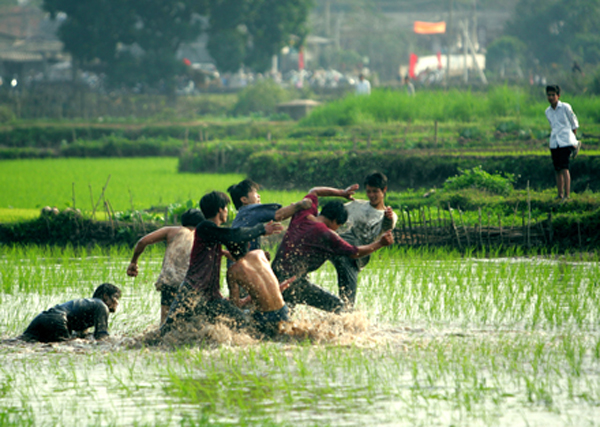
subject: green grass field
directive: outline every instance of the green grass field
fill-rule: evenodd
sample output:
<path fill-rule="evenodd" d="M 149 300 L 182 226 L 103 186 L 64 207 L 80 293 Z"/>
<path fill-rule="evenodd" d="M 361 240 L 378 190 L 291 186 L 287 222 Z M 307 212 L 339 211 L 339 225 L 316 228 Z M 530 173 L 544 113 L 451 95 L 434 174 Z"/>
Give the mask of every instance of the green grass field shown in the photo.
<path fill-rule="evenodd" d="M 455 252 L 392 249 L 376 254 L 361 275 L 357 304 L 358 312 L 342 316 L 327 315 L 301 306 L 294 314 L 294 324 L 309 338 L 260 343 L 248 336 L 217 327 L 208 328 L 181 347 L 139 347 L 137 336 L 157 327 L 160 301 L 153 283 L 159 272 L 164 249 L 157 246 L 148 249 L 140 261 L 140 275 L 135 280 L 124 275 L 131 251 L 115 248 L 87 252 L 33 247 L 0 248 L 0 338 L 16 337 L 36 314 L 56 303 L 90 295 L 96 285 L 107 280 L 123 288 L 120 309 L 110 319 L 111 338 L 98 343 L 80 340 L 50 345 L 1 342 L 0 356 L 0 425 L 112 425 L 318 426 L 349 425 L 440 426 L 600 426 L 600 288 L 598 255 L 581 255 L 568 259 L 511 257 L 503 259 L 462 258 Z M 335 293 L 335 272 L 328 263 L 311 278 Z"/>
<path fill-rule="evenodd" d="M 195 203 L 206 193 L 213 190 L 226 191 L 229 186 L 242 180 L 244 176 L 237 174 L 199 174 L 177 173 L 177 158 L 116 158 L 112 159 L 67 159 L 11 160 L 0 161 L 0 213 L 0 222 L 8 222 L 18 217 L 24 219 L 35 217 L 43 206 L 55 206 L 61 210 L 72 205 L 84 211 L 91 211 L 93 204 L 97 203 L 108 180 L 104 196 L 110 203 L 115 211 L 130 210 L 133 206 L 137 209 L 148 209 L 153 206 L 164 206 L 174 203 L 181 203 L 191 200 Z M 275 202 L 287 204 L 297 200 L 303 196 L 303 192 L 265 191 L 260 192 L 264 203 Z M 104 210 L 100 203 L 98 210 Z"/>

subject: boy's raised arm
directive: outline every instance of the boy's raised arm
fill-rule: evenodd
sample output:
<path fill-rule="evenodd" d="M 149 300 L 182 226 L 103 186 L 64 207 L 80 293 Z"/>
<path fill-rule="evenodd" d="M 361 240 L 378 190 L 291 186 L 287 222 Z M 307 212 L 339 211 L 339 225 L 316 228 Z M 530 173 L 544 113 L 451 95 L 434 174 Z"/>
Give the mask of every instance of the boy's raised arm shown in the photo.
<path fill-rule="evenodd" d="M 308 194 L 313 194 L 319 197 L 341 197 L 345 198 L 349 200 L 354 200 L 353 194 L 359 189 L 359 184 L 354 184 L 344 189 L 338 189 L 330 187 L 315 187 L 310 190 Z"/>
<path fill-rule="evenodd" d="M 301 210 L 309 209 L 312 205 L 311 199 L 304 199 L 300 201 L 293 203 L 287 206 L 281 208 L 276 211 L 274 217 L 275 221 L 281 221 L 286 219 L 292 216 Z"/>

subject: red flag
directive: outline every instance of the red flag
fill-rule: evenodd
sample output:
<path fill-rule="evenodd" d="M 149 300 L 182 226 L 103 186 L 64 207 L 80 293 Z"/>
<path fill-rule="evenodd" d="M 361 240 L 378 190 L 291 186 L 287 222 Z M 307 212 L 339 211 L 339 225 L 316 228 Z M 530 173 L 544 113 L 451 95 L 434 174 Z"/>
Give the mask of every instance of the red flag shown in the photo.
<path fill-rule="evenodd" d="M 303 49 L 302 46 L 299 50 L 298 57 L 298 68 L 299 70 L 303 70 L 304 68 L 304 56 Z"/>
<path fill-rule="evenodd" d="M 442 58 L 441 53 L 439 50 L 437 53 L 438 67 L 438 69 L 441 70 L 442 68 Z"/>
<path fill-rule="evenodd" d="M 438 34 L 446 32 L 446 22 L 444 21 L 433 23 L 429 22 L 415 21 L 414 24 L 414 32 L 418 34 Z"/>
<path fill-rule="evenodd" d="M 191 61 L 187 58 L 185 58 L 184 57 L 183 62 L 186 66 L 190 66 L 191 65 Z"/>
<path fill-rule="evenodd" d="M 409 69 L 408 74 L 411 79 L 415 79 L 416 78 L 415 71 L 416 65 L 418 61 L 418 57 L 416 54 L 412 53 L 410 54 L 409 63 Z"/>

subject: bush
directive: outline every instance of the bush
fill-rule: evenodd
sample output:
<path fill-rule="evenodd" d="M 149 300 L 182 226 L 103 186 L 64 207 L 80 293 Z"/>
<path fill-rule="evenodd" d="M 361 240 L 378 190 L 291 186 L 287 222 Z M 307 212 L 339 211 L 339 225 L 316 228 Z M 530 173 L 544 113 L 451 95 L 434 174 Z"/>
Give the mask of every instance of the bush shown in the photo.
<path fill-rule="evenodd" d="M 7 106 L 0 106 L 0 123 L 8 123 L 12 121 L 16 118 L 15 115 L 11 109 Z"/>
<path fill-rule="evenodd" d="M 237 116 L 244 115 L 249 115 L 253 113 L 258 113 L 264 116 L 275 114 L 276 104 L 287 101 L 291 99 L 291 94 L 271 80 L 264 80 L 246 88 L 239 94 L 238 100 L 233 109 L 233 114 Z"/>
<path fill-rule="evenodd" d="M 480 165 L 469 170 L 464 170 L 459 168 L 459 175 L 449 178 L 445 181 L 443 186 L 444 190 L 448 190 L 453 191 L 467 189 L 475 189 L 489 192 L 489 193 L 507 196 L 513 191 L 513 184 L 515 180 L 514 175 L 505 172 L 504 177 L 499 174 L 490 174 L 483 170 Z"/>

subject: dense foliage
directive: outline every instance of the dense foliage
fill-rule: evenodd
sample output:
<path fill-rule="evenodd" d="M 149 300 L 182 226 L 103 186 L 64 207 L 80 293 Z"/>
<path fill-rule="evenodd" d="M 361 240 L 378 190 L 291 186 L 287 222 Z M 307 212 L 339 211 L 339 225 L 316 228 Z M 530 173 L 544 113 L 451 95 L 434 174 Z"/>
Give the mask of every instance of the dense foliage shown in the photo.
<path fill-rule="evenodd" d="M 517 5 L 513 19 L 508 24 L 505 32 L 509 35 L 514 35 L 526 44 L 529 58 L 535 58 L 545 67 L 555 63 L 570 66 L 575 59 L 582 63 L 600 64 L 600 0 L 572 0 L 568 1 L 556 0 L 520 0 Z"/>
<path fill-rule="evenodd" d="M 167 91 L 173 91 L 176 75 L 184 73 L 184 65 L 177 57 L 177 52 L 182 43 L 194 41 L 206 30 L 209 35 L 208 49 L 222 71 L 236 71 L 244 64 L 261 72 L 269 68 L 271 57 L 290 41 L 293 34 L 301 42 L 306 33 L 305 23 L 312 0 L 224 0 L 92 0 L 83 2 L 76 0 L 43 0 L 43 8 L 55 17 L 62 12 L 66 16 L 59 29 L 59 37 L 80 68 L 104 72 L 113 86 L 126 85 L 164 85 Z M 206 17 L 210 25 L 202 26 Z"/>
<path fill-rule="evenodd" d="M 175 57 L 177 50 L 183 42 L 194 40 L 200 34 L 201 26 L 199 15 L 207 12 L 206 1 L 190 0 L 167 1 L 161 0 L 96 0 L 83 2 L 75 0 L 44 0 L 43 8 L 55 16 L 61 12 L 67 15 L 59 30 L 59 36 L 66 49 L 80 66 L 86 69 L 93 68 L 98 60 L 112 85 L 126 84 L 130 85 L 141 84 L 155 85 L 161 81 L 166 85 L 168 90 L 173 90 L 174 79 L 183 66 Z"/>
<path fill-rule="evenodd" d="M 313 0 L 209 0 L 209 18 L 210 26 L 208 30 L 209 38 L 208 49 L 221 71 L 237 71 L 242 64 L 258 71 L 264 71 L 269 69 L 272 56 L 280 51 L 282 47 L 293 42 L 301 44 L 307 33 L 306 20 Z"/>

